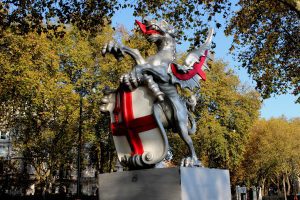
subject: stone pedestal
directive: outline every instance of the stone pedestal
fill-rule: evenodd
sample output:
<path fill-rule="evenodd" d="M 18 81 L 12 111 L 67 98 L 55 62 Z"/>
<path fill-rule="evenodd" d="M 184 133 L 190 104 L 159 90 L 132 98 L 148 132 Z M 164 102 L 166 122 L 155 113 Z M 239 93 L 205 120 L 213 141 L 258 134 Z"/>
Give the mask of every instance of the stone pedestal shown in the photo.
<path fill-rule="evenodd" d="M 152 169 L 122 172 L 118 172 L 107 174 L 101 174 L 99 177 L 99 199 L 102 200 L 175 200 L 231 200 L 230 182 L 228 170 L 201 168 L 189 168 L 182 167 L 178 168 L 172 168 Z"/>

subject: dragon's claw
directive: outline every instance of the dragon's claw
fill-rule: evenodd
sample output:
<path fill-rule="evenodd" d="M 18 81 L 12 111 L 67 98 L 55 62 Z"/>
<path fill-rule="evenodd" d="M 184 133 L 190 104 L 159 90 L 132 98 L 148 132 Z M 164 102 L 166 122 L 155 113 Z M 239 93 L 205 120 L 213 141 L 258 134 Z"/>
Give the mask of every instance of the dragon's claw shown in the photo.
<path fill-rule="evenodd" d="M 183 158 L 181 162 L 181 166 L 184 167 L 203 167 L 202 163 L 197 159 L 199 158 L 193 157 L 185 157 L 187 158 Z"/>

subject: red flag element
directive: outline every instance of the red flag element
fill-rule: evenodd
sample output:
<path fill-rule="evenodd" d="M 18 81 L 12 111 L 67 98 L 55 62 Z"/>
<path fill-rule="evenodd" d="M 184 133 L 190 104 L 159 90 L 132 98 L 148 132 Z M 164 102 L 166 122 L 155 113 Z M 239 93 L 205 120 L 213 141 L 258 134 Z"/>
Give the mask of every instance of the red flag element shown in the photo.
<path fill-rule="evenodd" d="M 206 50 L 204 55 L 200 57 L 200 61 L 195 63 L 193 66 L 193 69 L 189 70 L 187 73 L 183 73 L 179 71 L 174 63 L 171 63 L 171 69 L 173 73 L 175 76 L 176 77 L 181 80 L 188 80 L 192 78 L 197 74 L 205 81 L 206 79 L 206 75 L 204 71 L 203 72 L 202 67 L 205 61 L 206 57 L 208 53 L 208 50 Z"/>

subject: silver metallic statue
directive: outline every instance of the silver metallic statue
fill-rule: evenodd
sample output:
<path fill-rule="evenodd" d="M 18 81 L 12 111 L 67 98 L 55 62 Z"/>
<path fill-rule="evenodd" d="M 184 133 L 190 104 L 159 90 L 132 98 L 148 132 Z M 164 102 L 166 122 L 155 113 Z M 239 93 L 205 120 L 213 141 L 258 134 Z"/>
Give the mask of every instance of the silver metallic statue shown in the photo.
<path fill-rule="evenodd" d="M 143 22 L 136 21 L 140 29 L 146 37 L 148 41 L 153 42 L 157 45 L 158 50 L 157 54 L 144 59 L 138 50 L 134 49 L 111 42 L 105 45 L 102 50 L 103 55 L 107 53 L 112 53 L 119 61 L 123 58 L 125 54 L 129 55 L 137 62 L 130 73 L 121 76 L 120 81 L 120 87 L 116 90 L 105 89 L 101 109 L 102 112 L 110 112 L 111 120 L 111 128 L 115 145 L 119 159 L 122 165 L 130 167 L 131 169 L 148 168 L 153 167 L 166 157 L 168 149 L 168 142 L 165 129 L 170 129 L 178 133 L 189 149 L 190 155 L 182 160 L 182 166 L 202 166 L 196 155 L 190 135 L 196 132 L 195 121 L 191 114 L 196 104 L 196 98 L 194 94 L 189 98 L 182 97 L 177 91 L 176 84 L 183 88 L 189 88 L 192 92 L 196 88 L 200 87 L 199 80 L 206 80 L 206 76 L 203 70 L 205 68 L 213 33 L 212 29 L 209 30 L 207 39 L 201 47 L 190 52 L 187 56 L 183 65 L 179 65 L 175 63 L 176 49 L 176 41 L 175 43 L 176 30 L 165 21 L 146 20 Z"/>

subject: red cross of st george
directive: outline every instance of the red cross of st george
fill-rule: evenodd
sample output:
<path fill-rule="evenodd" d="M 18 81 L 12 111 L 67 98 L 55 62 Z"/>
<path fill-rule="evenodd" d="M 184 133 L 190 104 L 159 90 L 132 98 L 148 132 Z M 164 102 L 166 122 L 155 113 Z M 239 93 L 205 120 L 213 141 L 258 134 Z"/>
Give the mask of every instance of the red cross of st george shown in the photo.
<path fill-rule="evenodd" d="M 158 127 L 155 120 L 153 114 L 137 118 L 134 118 L 132 99 L 132 92 L 120 90 L 116 95 L 116 103 L 114 113 L 115 122 L 111 124 L 112 136 L 126 136 L 132 151 L 131 154 L 134 155 L 139 154 L 137 155 L 142 155 L 144 151 L 142 142 L 139 133 L 147 131 Z M 120 111 L 121 112 L 122 120 L 120 123 L 119 116 Z M 118 93 L 120 96 L 120 102 L 119 104 L 118 97 Z"/>

